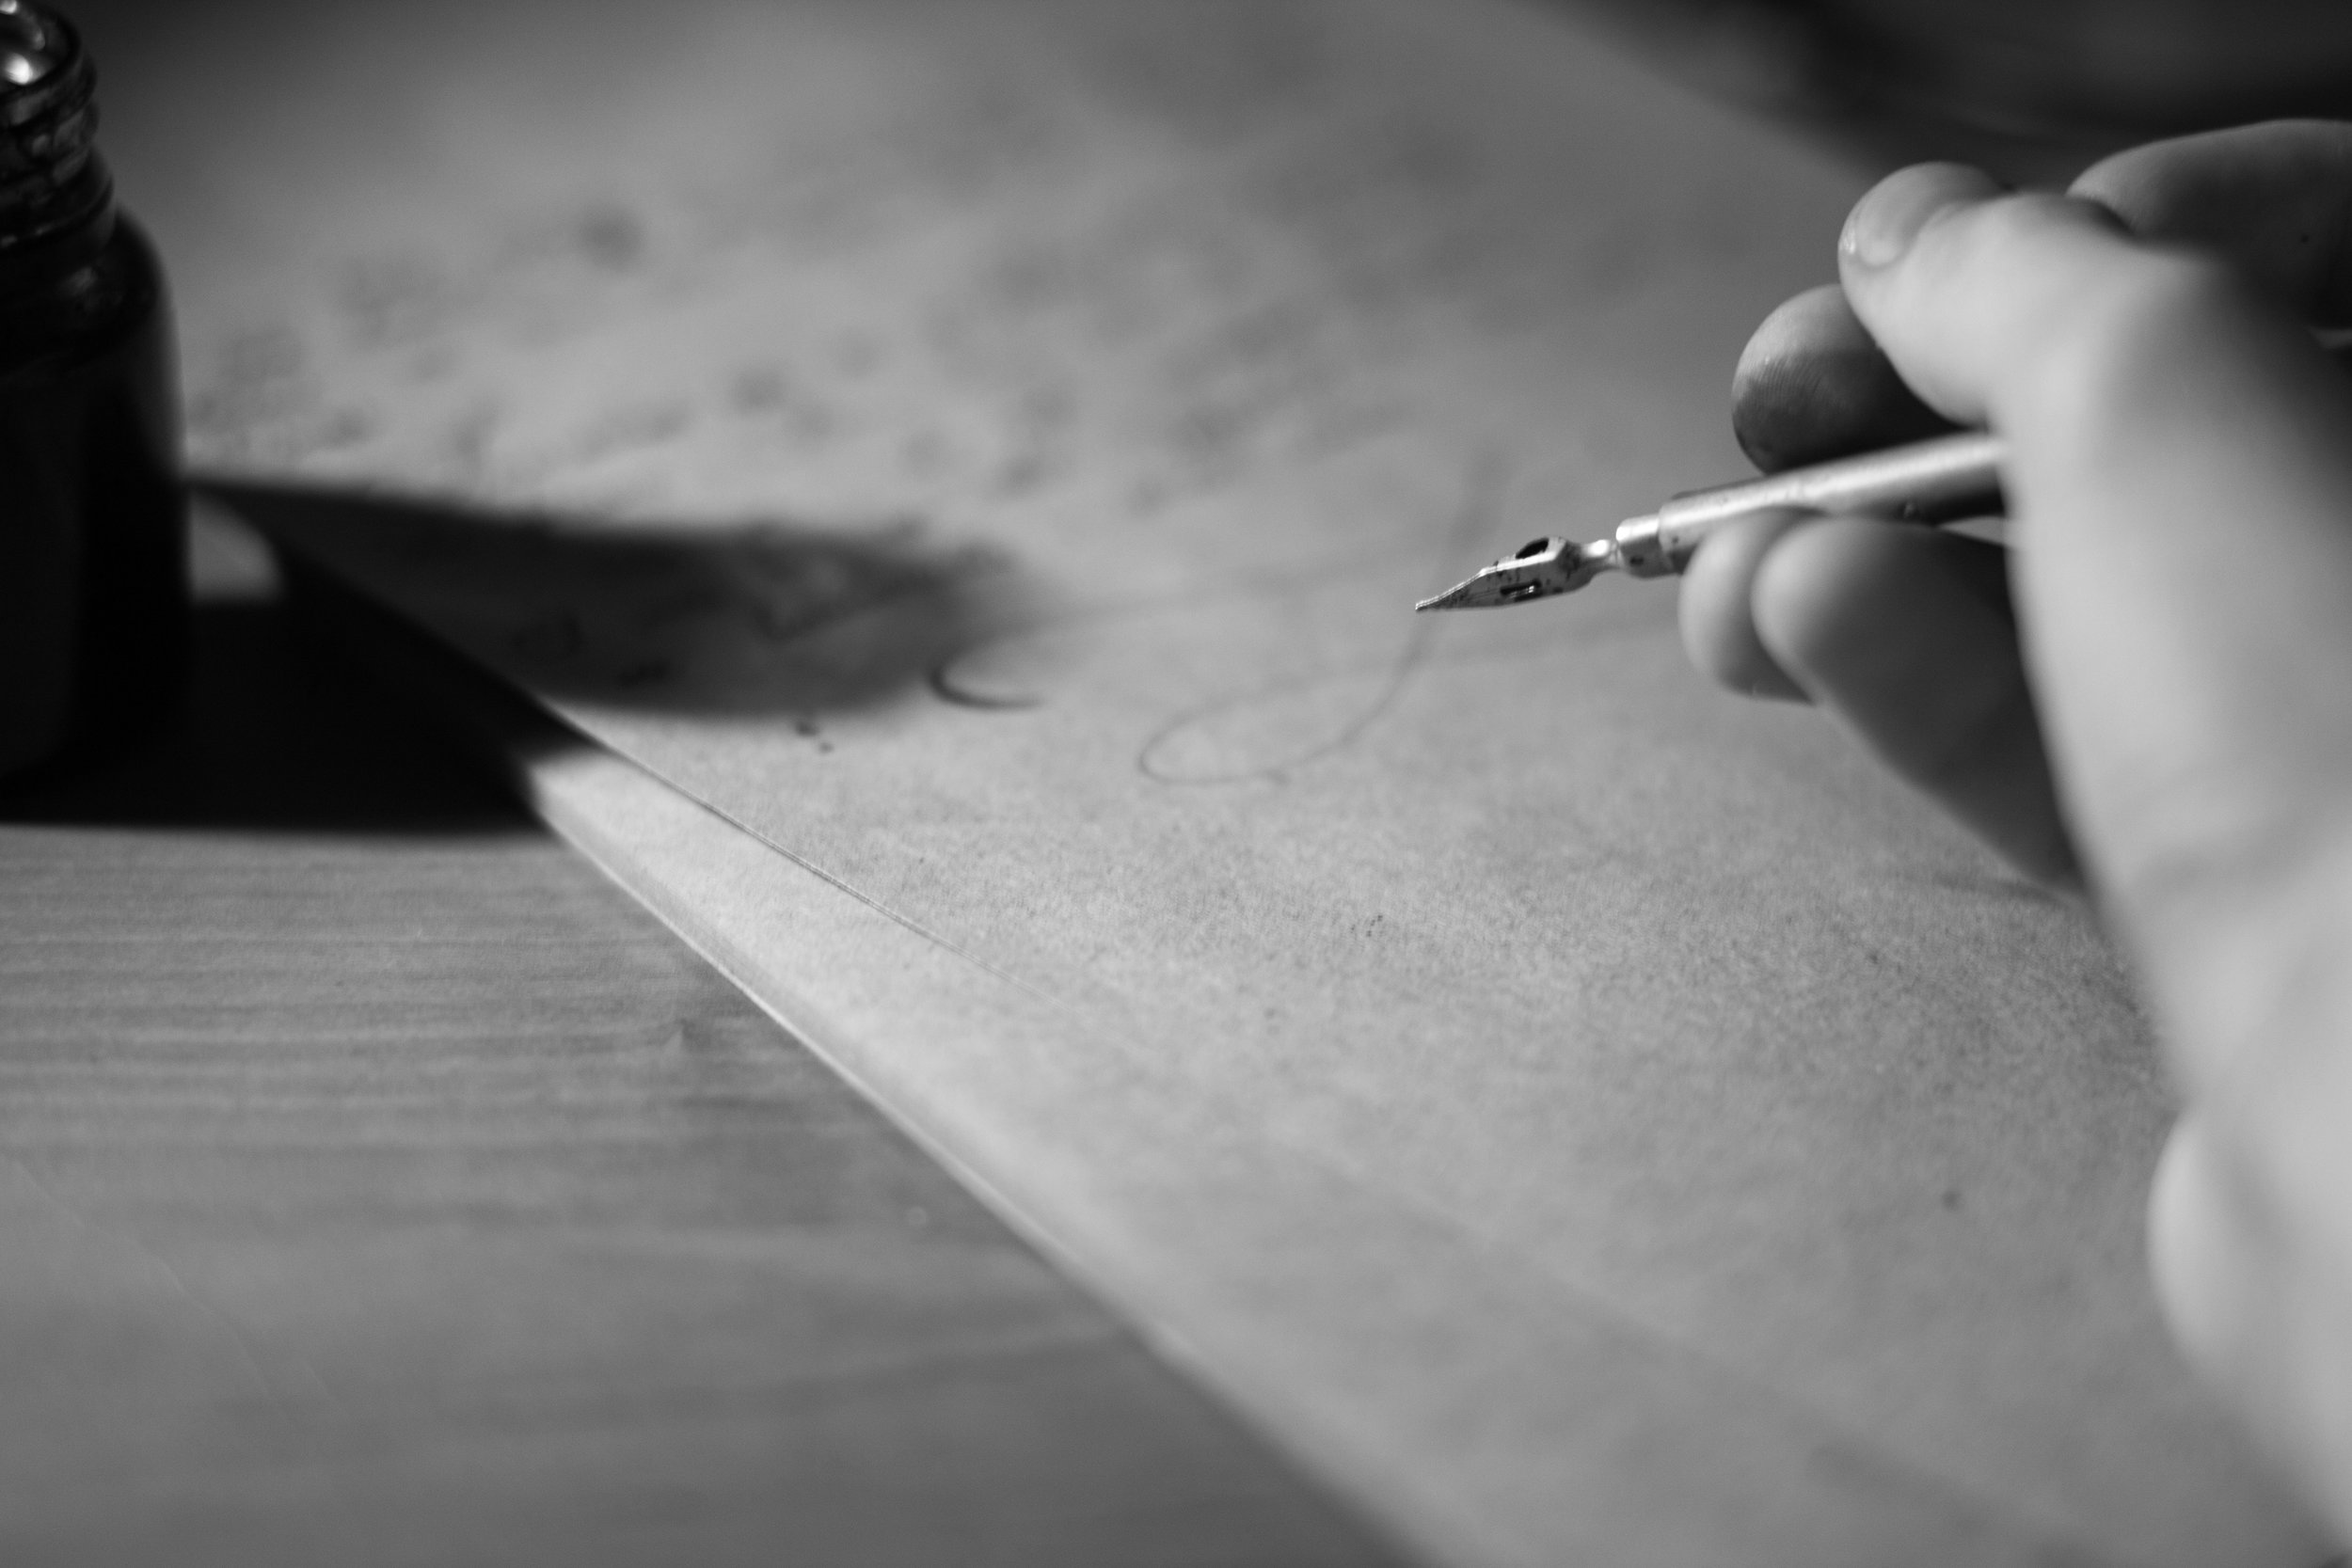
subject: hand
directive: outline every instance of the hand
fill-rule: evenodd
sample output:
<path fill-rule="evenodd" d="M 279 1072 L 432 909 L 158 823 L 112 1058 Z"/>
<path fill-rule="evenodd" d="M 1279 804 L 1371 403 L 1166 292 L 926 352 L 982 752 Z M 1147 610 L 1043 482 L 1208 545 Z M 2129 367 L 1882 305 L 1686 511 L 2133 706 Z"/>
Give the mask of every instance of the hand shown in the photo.
<path fill-rule="evenodd" d="M 1700 667 L 1735 689 L 1815 702 L 2030 874 L 2086 885 L 2134 959 L 2187 1102 L 2151 1200 L 2157 1289 L 2178 1338 L 2344 1533 L 2352 1539 L 2352 384 L 2316 346 L 2309 325 L 2352 323 L 2352 126 L 2290 121 L 2158 144 L 2100 163 L 2063 197 L 2005 194 L 1985 175 L 1955 166 L 1919 166 L 1888 178 L 1856 207 L 1839 245 L 1841 286 L 1791 300 L 1756 334 L 1737 378 L 1738 429 L 1759 463 L 1781 466 L 1958 425 L 1990 424 L 2010 443 L 2010 551 L 1913 527 L 1849 519 L 1762 518 L 1711 539 L 1692 562 L 1682 594 L 1684 639 Z"/>

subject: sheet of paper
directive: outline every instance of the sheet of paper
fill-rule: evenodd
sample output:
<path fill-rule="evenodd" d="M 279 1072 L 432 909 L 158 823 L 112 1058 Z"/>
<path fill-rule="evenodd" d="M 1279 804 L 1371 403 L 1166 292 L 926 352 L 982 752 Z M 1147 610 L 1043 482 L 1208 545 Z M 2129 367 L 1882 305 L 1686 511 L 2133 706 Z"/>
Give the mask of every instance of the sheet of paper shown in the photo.
<path fill-rule="evenodd" d="M 548 797 L 572 825 L 1035 1230 L 1294 1447 L 1434 1555 L 1478 1562 L 2309 1562 L 2312 1542 L 2169 1353 L 2145 1286 L 2137 1220 L 2169 1106 L 2126 978 L 2087 918 L 2024 885 L 1851 752 L 1818 716 L 1716 696 L 1677 657 L 1669 592 L 1618 582 L 1523 612 L 1416 619 L 1410 602 L 1534 533 L 1595 531 L 1674 489 L 1741 471 L 1723 432 L 1727 365 L 1770 304 L 1822 277 L 1856 172 L 1672 87 L 1558 14 L 1487 1 L 903 4 L 291 10 L 162 51 L 109 135 L 183 281 L 195 456 L 246 515 L 446 638 L 708 812 L 616 773 Z"/>

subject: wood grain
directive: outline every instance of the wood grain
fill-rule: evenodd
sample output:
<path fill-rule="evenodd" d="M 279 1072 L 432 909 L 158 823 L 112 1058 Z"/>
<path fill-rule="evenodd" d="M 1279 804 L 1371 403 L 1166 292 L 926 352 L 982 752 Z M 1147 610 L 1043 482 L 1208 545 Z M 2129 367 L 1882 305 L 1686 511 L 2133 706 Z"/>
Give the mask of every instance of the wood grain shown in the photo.
<path fill-rule="evenodd" d="M 1390 1558 L 1024 1245 L 722 978 L 362 678 L 290 637 L 276 606 L 249 598 L 203 610 L 195 699 L 173 735 L 97 776 L 11 797 L 0 812 L 0 1534 L 7 1563 L 1340 1563 Z"/>

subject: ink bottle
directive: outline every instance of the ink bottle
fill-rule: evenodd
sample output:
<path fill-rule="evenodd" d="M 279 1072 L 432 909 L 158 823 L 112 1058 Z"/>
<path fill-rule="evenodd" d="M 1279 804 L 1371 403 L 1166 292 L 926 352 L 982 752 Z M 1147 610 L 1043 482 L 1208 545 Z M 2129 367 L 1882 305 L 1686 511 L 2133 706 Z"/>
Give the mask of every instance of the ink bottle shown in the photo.
<path fill-rule="evenodd" d="M 174 705 L 185 671 L 189 612 L 176 367 L 162 269 L 150 241 L 116 211 L 110 176 L 93 147 L 95 71 L 73 27 L 32 0 L 0 0 L 0 777 L 104 754 L 132 739 Z"/>

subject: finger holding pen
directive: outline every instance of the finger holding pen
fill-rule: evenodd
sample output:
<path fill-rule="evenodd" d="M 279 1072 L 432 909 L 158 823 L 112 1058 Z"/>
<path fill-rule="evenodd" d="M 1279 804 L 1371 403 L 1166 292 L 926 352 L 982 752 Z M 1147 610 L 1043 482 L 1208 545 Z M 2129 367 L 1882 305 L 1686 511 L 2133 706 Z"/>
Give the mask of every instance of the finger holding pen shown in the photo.
<path fill-rule="evenodd" d="M 2020 743 L 2008 768 L 1985 748 L 1990 734 L 2028 735 L 2024 724 L 1996 719 L 1983 689 L 2002 668 L 2014 673 L 2009 713 L 2025 715 L 2032 699 L 2006 633 L 1954 637 L 1963 622 L 1950 615 L 1894 613 L 1918 595 L 1922 607 L 2000 583 L 1979 558 L 1998 555 L 1963 540 L 1898 542 L 1847 530 L 1840 548 L 1816 530 L 1775 568 L 1772 590 L 1758 597 L 1756 578 L 1791 526 L 1787 518 L 1758 518 L 1724 531 L 1691 562 L 1682 597 L 1683 638 L 1697 667 L 1733 690 L 1762 697 L 1819 698 L 1877 752 L 1972 825 L 2023 868 L 2047 880 L 2066 881 L 2063 858 L 2038 854 L 2058 824 L 2054 790 L 2036 777 L 2034 749 Z M 2264 293 L 2317 326 L 2352 323 L 2352 250 L 2345 247 L 2345 192 L 2352 191 L 2352 126 L 2306 121 L 2275 123 L 2153 144 L 2103 161 L 2075 182 L 2074 193 L 2105 206 L 2140 237 L 2193 245 L 2225 260 Z M 1842 285 L 1830 285 L 1795 296 L 1755 333 L 1734 377 L 1734 427 L 1743 448 L 1766 472 L 1887 447 L 1958 428 L 1915 395 L 1855 313 Z M 1945 166 L 1939 172 L 1905 171 L 1907 196 L 1939 201 L 1947 183 L 1991 198 L 2000 188 L 1974 171 Z M 1886 642 L 1846 634 L 1822 617 L 1877 613 Z M 1796 673 L 1782 668 L 1758 624 L 1760 612 Z M 1907 695 L 1888 685 L 1902 671 L 1922 683 Z M 1954 772 L 1947 759 L 1973 755 L 1981 766 Z"/>
<path fill-rule="evenodd" d="M 2233 908 L 2274 860 L 2301 861 L 2312 836 L 2336 830 L 2352 750 L 2352 390 L 2300 327 L 2210 256 L 2134 243 L 2103 208 L 2054 197 L 1994 197 L 1938 169 L 1899 174 L 1858 207 L 1840 261 L 1856 311 L 1923 399 L 1951 418 L 1987 421 L 2009 436 L 2014 580 L 2026 649 L 2065 793 L 2093 870 L 2131 938 L 2169 946 L 2183 926 L 2207 942 L 2216 903 Z"/>
<path fill-rule="evenodd" d="M 1755 332 L 1733 372 L 1732 428 L 1743 451 L 1767 475 L 1950 433 L 1959 429 L 1916 400 L 1854 314 L 1840 285 L 1832 283 L 1798 294 L 1774 310 Z M 1753 578 L 1773 543 L 1788 532 L 1803 515 L 1783 513 L 1729 525 L 1700 548 L 1686 570 L 1680 594 L 1680 623 L 1686 648 L 1698 669 L 1740 694 L 1804 702 L 1811 697 L 1764 645 L 1751 612 Z"/>
<path fill-rule="evenodd" d="M 2052 771 L 2103 908 L 2134 954 L 2190 1104 L 2151 1211 L 2160 1291 L 2185 1345 L 2296 1470 L 2340 1528 L 2352 1534 L 2352 388 L 2285 306 L 2326 319 L 2349 298 L 2352 131 L 2288 125 L 2173 144 L 2094 168 L 2077 187 L 2103 201 L 2003 195 L 1970 171 L 1932 166 L 1891 177 L 1858 206 L 1840 254 L 1845 296 L 1909 388 L 1940 415 L 2004 435 L 2024 690 L 2044 729 Z M 1893 592 L 1916 610 L 1966 570 L 1872 576 L 1857 559 L 1873 546 L 1850 523 L 1789 528 L 1760 552 L 1748 577 L 1758 640 L 1790 674 L 1883 750 L 1899 715 L 1863 701 L 1872 661 L 1915 684 L 1959 679 L 1982 648 L 1945 665 L 1906 665 L 1904 615 L 1872 626 L 1856 599 Z M 2205 241 L 2196 251 L 2135 241 L 2126 225 Z M 2212 195 L 2243 182 L 2262 196 L 2234 209 Z M 1841 620 L 1891 641 L 1829 635 Z"/>
<path fill-rule="evenodd" d="M 1781 516 L 1742 519 L 1707 540 L 1686 571 L 1679 615 L 1686 647 L 1697 667 L 1731 689 L 1765 696 L 1799 695 L 1821 705 L 1895 771 L 1937 800 L 2031 877 L 2058 887 L 2076 883 L 2076 861 L 2049 770 L 2010 603 L 2004 550 L 1980 540 L 1882 519 Z M 1849 306 L 1842 288 L 1800 294 L 1759 327 L 1735 376 L 1735 428 L 1761 467 L 1813 462 L 1959 427 L 1914 395 Z M 1932 178 L 1974 195 L 1998 192 L 1986 176 L 1952 167 Z"/>
<path fill-rule="evenodd" d="M 1840 284 L 1831 283 L 1797 294 L 1770 314 L 1751 337 L 1733 373 L 1732 429 L 1743 451 L 1766 474 L 1900 445 L 1960 429 L 1917 400 L 1855 315 Z M 1753 617 L 1753 581 L 1772 546 L 1803 518 L 1794 513 L 1732 523 L 1704 544 L 1686 569 L 1679 599 L 1682 638 L 1694 665 L 1719 683 L 1744 695 L 1810 702 L 1810 694 L 1767 648 Z"/>

